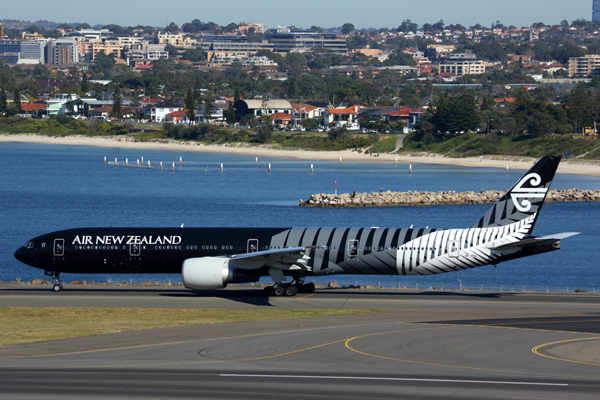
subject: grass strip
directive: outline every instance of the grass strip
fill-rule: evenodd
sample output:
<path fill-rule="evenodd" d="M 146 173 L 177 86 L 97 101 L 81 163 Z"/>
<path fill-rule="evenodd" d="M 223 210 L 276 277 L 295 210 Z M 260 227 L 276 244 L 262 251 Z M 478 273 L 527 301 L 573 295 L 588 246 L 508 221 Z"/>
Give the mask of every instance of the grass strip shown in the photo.
<path fill-rule="evenodd" d="M 60 308 L 38 307 L 0 307 L 0 346 L 47 341 L 121 332 L 171 327 L 250 321 L 297 318 L 326 317 L 366 314 L 385 310 L 322 310 L 300 309 L 174 309 L 134 308 L 90 308 L 76 307 Z"/>

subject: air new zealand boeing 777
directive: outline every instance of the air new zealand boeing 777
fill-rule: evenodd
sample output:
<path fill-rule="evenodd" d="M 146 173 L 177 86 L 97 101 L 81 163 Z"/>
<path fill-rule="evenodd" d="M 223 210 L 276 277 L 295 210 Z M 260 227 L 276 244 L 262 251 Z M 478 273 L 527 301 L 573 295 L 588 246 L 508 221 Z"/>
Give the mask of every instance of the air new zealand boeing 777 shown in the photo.
<path fill-rule="evenodd" d="M 189 289 L 222 289 L 229 283 L 257 282 L 261 276 L 271 276 L 275 285 L 266 289 L 270 294 L 292 296 L 300 292 L 314 292 L 314 285 L 304 281 L 306 277 L 332 274 L 379 275 L 430 275 L 483 266 L 560 249 L 561 240 L 576 233 L 565 233 L 541 237 L 531 236 L 534 226 L 561 158 L 546 156 L 541 159 L 472 227 L 463 229 L 350 228 L 87 228 L 64 230 L 36 237 L 15 252 L 15 257 L 20 261 L 43 270 L 55 280 L 54 291 L 61 291 L 60 273 L 83 273 L 182 274 L 184 286 Z"/>

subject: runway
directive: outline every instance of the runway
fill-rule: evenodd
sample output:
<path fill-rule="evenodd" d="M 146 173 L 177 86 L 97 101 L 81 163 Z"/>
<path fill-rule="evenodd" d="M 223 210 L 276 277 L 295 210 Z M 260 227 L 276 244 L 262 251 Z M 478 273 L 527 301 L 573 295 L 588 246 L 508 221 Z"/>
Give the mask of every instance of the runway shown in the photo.
<path fill-rule="evenodd" d="M 5 306 L 68 306 L 253 308 L 257 307 L 308 308 L 385 309 L 389 312 L 356 316 L 251 322 L 159 329 L 15 346 L 0 349 L 0 398 L 42 397 L 47 398 L 200 398 L 233 399 L 320 398 L 326 399 L 499 398 L 594 399 L 600 391 L 600 294 L 489 293 L 339 290 L 321 290 L 312 295 L 265 299 L 255 290 L 238 289 L 210 292 L 194 293 L 175 288 L 69 288 L 60 293 L 51 293 L 48 288 L 0 285 L 0 305 Z"/>

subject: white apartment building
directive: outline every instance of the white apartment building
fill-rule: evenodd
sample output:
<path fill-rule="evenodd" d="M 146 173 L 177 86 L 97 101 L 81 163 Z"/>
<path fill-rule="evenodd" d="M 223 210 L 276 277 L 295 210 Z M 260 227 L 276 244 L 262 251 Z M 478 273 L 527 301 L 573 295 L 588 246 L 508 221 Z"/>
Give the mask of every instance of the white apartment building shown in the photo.
<path fill-rule="evenodd" d="M 476 75 L 485 73 L 485 64 L 480 61 L 449 61 L 439 65 L 439 73 L 451 73 L 459 77 L 465 75 Z"/>

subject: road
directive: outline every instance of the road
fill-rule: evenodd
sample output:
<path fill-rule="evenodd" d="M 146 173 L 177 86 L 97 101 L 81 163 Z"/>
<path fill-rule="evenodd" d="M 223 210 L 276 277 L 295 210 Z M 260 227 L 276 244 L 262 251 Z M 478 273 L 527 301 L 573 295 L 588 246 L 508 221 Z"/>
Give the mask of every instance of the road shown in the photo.
<path fill-rule="evenodd" d="M 91 307 L 238 308 L 272 307 L 284 308 L 386 309 L 390 311 L 357 316 L 249 322 L 160 329 L 14 346 L 0 349 L 0 398 L 42 397 L 47 398 L 180 398 L 253 399 L 309 398 L 325 399 L 495 398 L 595 399 L 600 391 L 600 294 L 501 293 L 376 290 L 319 290 L 315 294 L 286 298 L 263 298 L 259 290 L 235 289 L 194 293 L 178 288 L 69 287 L 61 293 L 51 293 L 47 287 L 0 285 L 0 305 L 5 306 Z"/>

